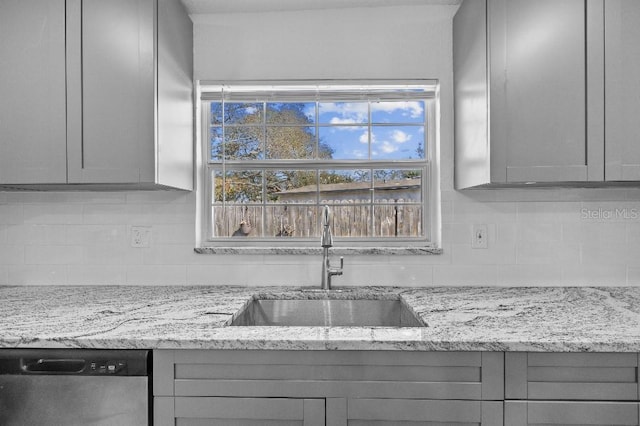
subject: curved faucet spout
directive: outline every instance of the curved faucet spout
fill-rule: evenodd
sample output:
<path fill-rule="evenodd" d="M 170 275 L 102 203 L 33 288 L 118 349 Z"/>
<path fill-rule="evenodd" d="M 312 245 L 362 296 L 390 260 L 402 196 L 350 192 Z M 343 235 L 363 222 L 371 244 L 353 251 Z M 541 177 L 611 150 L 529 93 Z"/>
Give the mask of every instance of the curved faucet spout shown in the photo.
<path fill-rule="evenodd" d="M 340 267 L 336 268 L 331 266 L 329 258 L 329 248 L 333 246 L 333 239 L 331 231 L 330 220 L 331 219 L 329 207 L 325 205 L 322 214 L 322 227 L 321 246 L 323 250 L 322 277 L 321 282 L 321 289 L 327 290 L 331 290 L 331 276 L 342 275 L 343 271 L 343 257 L 340 258 Z"/>
<path fill-rule="evenodd" d="M 333 239 L 331 230 L 330 219 L 330 211 L 329 207 L 325 205 L 323 209 L 322 218 L 322 228 L 321 243 L 321 247 L 328 248 L 333 246 Z"/>

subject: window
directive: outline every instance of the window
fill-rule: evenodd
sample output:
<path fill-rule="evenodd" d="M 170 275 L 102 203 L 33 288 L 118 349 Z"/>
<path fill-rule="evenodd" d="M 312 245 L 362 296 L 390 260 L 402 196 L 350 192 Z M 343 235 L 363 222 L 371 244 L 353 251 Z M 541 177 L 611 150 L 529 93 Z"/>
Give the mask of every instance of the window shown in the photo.
<path fill-rule="evenodd" d="M 436 84 L 423 81 L 417 83 L 356 85 L 343 83 L 320 85 L 274 84 L 268 85 L 201 85 L 203 140 L 205 145 L 207 242 L 228 245 L 316 245 L 320 234 L 320 214 L 324 205 L 328 205 L 332 213 L 332 229 L 335 239 L 351 245 L 377 246 L 432 245 L 431 176 L 435 130 Z"/>

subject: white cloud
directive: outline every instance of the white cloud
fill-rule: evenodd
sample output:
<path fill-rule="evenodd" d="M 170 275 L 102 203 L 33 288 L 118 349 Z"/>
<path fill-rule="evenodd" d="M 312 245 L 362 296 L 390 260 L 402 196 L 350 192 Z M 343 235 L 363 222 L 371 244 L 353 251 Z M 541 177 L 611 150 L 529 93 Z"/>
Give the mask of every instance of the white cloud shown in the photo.
<path fill-rule="evenodd" d="M 320 103 L 320 114 L 332 113 L 337 115 L 341 119 L 348 119 L 353 120 L 352 123 L 362 123 L 367 121 L 368 113 L 368 104 L 360 102 L 353 103 L 351 102 L 342 102 L 338 103 Z"/>
<path fill-rule="evenodd" d="M 397 143 L 400 144 L 407 142 L 412 139 L 412 135 L 406 133 L 400 130 L 396 130 L 398 129 L 392 131 L 390 135 L 392 140 Z"/>
<path fill-rule="evenodd" d="M 359 122 L 352 118 L 344 118 L 334 117 L 330 120 L 330 124 L 337 125 L 343 125 L 356 124 Z M 360 128 L 354 127 L 348 127 L 350 128 L 345 128 L 345 130 L 357 130 Z"/>
<path fill-rule="evenodd" d="M 413 101 L 405 101 L 401 102 L 380 102 L 372 103 L 372 112 L 376 112 L 378 111 L 385 112 L 391 114 L 399 110 L 403 116 L 408 116 L 412 118 L 417 118 L 423 115 L 424 111 L 423 106 L 421 102 Z"/>
<path fill-rule="evenodd" d="M 388 154 L 398 151 L 398 149 L 397 145 L 388 141 L 383 141 L 380 147 L 380 149 L 383 153 Z"/>

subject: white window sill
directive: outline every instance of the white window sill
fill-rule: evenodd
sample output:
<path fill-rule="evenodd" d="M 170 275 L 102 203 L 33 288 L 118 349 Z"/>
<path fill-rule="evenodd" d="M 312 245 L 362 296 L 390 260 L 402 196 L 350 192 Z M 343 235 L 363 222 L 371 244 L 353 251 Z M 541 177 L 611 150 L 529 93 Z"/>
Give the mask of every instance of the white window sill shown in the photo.
<path fill-rule="evenodd" d="M 322 255 L 322 247 L 201 247 L 193 249 L 196 253 L 201 254 L 226 255 L 232 254 L 253 255 Z M 438 255 L 442 254 L 443 250 L 439 248 L 425 247 L 381 247 L 377 248 L 371 247 L 333 247 L 330 251 L 332 255 Z"/>

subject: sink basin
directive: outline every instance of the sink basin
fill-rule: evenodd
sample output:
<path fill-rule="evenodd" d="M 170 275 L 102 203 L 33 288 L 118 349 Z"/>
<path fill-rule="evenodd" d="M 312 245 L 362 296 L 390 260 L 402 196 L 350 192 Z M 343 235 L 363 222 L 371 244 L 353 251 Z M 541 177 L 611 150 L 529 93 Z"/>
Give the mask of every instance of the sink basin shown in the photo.
<path fill-rule="evenodd" d="M 366 300 L 362 299 L 354 300 L 332 299 L 253 299 L 229 325 L 234 326 L 344 326 L 367 327 L 421 327 L 426 325 L 400 300 Z"/>

